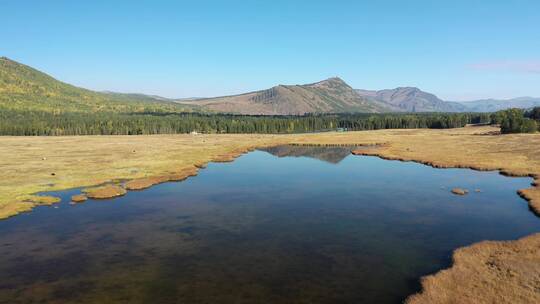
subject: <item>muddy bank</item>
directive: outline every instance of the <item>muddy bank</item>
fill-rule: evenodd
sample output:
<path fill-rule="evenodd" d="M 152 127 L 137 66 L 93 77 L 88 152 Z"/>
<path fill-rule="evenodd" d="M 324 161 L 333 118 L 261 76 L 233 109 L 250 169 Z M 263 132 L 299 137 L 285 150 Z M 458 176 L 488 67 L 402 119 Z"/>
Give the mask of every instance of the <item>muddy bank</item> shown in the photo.
<path fill-rule="evenodd" d="M 540 303 L 540 233 L 514 241 L 499 242 L 489 241 L 480 242 L 470 246 L 458 249 L 453 253 L 453 266 L 449 269 L 441 271 L 434 275 L 422 278 L 423 291 L 406 299 L 406 304 L 472 303 Z"/>

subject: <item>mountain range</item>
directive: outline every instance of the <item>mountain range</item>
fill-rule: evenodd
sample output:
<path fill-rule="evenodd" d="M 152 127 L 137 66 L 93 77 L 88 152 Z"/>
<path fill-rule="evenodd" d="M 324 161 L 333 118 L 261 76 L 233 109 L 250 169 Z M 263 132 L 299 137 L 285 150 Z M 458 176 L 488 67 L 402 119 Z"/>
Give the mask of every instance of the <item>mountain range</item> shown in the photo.
<path fill-rule="evenodd" d="M 432 94 L 415 87 L 400 87 L 392 89 L 376 90 L 354 89 L 337 76 L 317 83 L 302 85 L 279 85 L 265 90 L 230 96 L 211 98 L 197 98 L 177 101 L 189 105 L 196 105 L 214 111 L 246 114 L 277 115 L 290 115 L 310 113 L 331 113 L 354 112 L 376 113 L 395 112 L 493 112 L 510 108 L 517 108 L 528 109 L 533 107 L 540 106 L 540 98 L 525 97 L 503 100 L 490 99 L 461 102 L 445 101 Z"/>
<path fill-rule="evenodd" d="M 264 90 L 237 95 L 211 98 L 198 99 L 180 102 L 191 105 L 195 104 L 216 112 L 227 112 L 245 114 L 276 115 L 299 115 L 309 113 L 363 112 L 370 113 L 394 112 L 393 106 L 369 97 L 362 96 L 340 78 L 335 77 L 315 83 L 303 85 L 280 85 Z"/>
<path fill-rule="evenodd" d="M 354 112 L 375 113 L 398 112 L 491 112 L 513 107 L 530 108 L 540 105 L 540 98 L 524 97 L 506 100 L 497 100 L 491 99 L 466 102 L 455 102 L 445 101 L 432 94 L 413 87 L 399 87 L 394 89 L 376 90 L 354 89 L 337 76 L 319 82 L 302 85 L 278 85 L 268 89 L 236 95 L 208 98 L 170 99 L 152 95 L 105 92 L 98 92 L 81 88 L 59 81 L 44 73 L 25 65 L 4 57 L 0 57 L 0 108 L 22 110 L 90 112 L 184 112 L 188 111 L 231 113 L 255 115 L 299 115 L 309 113 L 335 113 Z"/>
<path fill-rule="evenodd" d="M 540 98 L 530 97 L 518 97 L 520 98 L 506 99 L 487 99 L 472 101 L 462 102 L 461 104 L 465 106 L 466 110 L 470 112 L 494 112 L 510 108 L 515 108 L 528 109 L 540 106 Z"/>
<path fill-rule="evenodd" d="M 155 111 L 179 112 L 192 111 L 192 107 L 159 97 L 140 94 L 129 94 L 106 92 L 98 92 L 81 88 L 59 81 L 52 77 L 35 69 L 4 57 L 0 57 L 0 109 L 43 111 L 56 112 L 132 112 Z"/>
<path fill-rule="evenodd" d="M 394 89 L 374 90 L 367 90 L 357 89 L 356 92 L 362 96 L 369 97 L 389 105 L 395 107 L 396 111 L 407 112 L 461 112 L 466 111 L 465 106 L 459 103 L 443 101 L 433 94 L 425 92 L 415 87 L 399 87 Z"/>

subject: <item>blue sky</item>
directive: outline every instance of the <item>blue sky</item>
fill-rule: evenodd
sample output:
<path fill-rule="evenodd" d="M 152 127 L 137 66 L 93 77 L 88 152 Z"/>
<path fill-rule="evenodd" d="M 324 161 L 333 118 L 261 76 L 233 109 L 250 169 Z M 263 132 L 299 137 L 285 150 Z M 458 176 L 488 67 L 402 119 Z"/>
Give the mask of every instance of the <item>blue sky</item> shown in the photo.
<path fill-rule="evenodd" d="M 63 81 L 91 89 L 155 94 L 170 97 L 215 96 L 267 88 L 277 84 L 297 84 L 313 82 L 338 75 L 355 88 L 378 89 L 402 86 L 417 86 L 450 101 L 494 97 L 540 96 L 540 1 L 487 0 L 483 1 L 337 1 L 255 1 L 21 1 L 0 1 L 0 54 L 42 70 Z"/>

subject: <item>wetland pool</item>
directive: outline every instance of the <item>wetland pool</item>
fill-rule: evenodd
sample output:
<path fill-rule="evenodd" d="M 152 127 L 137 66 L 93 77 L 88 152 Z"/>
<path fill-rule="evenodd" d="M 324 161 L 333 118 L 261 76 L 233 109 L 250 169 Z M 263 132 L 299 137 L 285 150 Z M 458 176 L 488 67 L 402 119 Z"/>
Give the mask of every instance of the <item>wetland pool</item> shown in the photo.
<path fill-rule="evenodd" d="M 89 200 L 83 204 L 69 205 L 69 199 L 78 189 L 52 193 L 63 198 L 55 207 L 39 207 L 30 212 L 0 222 L 0 303 L 342 303 L 400 303 L 409 295 L 419 291 L 421 277 L 450 266 L 452 250 L 483 240 L 511 240 L 540 231 L 540 219 L 530 212 L 526 202 L 516 194 L 516 190 L 530 186 L 531 178 L 509 178 L 494 172 L 481 172 L 465 169 L 436 169 L 420 164 L 383 160 L 376 157 L 352 156 L 348 147 L 311 147 L 281 146 L 247 153 L 231 163 L 211 163 L 196 176 L 181 182 L 164 183 L 142 191 L 130 191 L 123 197 L 107 200 Z M 469 189 L 469 195 L 457 196 L 449 191 L 455 187 Z"/>

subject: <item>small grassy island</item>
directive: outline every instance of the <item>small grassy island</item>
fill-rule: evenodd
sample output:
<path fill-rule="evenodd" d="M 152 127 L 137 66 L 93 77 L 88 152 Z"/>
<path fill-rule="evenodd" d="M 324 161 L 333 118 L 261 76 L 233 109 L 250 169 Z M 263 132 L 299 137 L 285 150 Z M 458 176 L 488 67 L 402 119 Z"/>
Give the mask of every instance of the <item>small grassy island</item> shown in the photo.
<path fill-rule="evenodd" d="M 272 303 L 325 304 L 341 303 L 468 304 L 540 304 L 540 25 L 540 1 L 137 1 L 33 1 L 3 1 L 0 58 L 0 304 L 124 304 L 263 304 Z"/>
<path fill-rule="evenodd" d="M 218 114 L 203 105 L 215 105 L 214 100 L 202 104 L 184 103 L 143 95 L 94 92 L 62 83 L 43 73 L 5 58 L 0 58 L 0 136 L 0 166 L 4 175 L 0 183 L 0 219 L 6 219 L 40 206 L 60 203 L 59 198 L 47 193 L 63 190 L 81 188 L 71 196 L 71 204 L 89 204 L 88 199 L 105 199 L 123 196 L 132 191 L 140 191 L 161 183 L 184 180 L 196 175 L 211 162 L 232 162 L 240 155 L 258 148 L 269 148 L 281 145 L 335 146 L 354 145 L 363 147 L 351 152 L 356 155 L 369 155 L 391 160 L 419 162 L 436 168 L 469 168 L 482 171 L 497 170 L 504 175 L 533 177 L 532 187 L 518 190 L 518 194 L 528 201 L 531 211 L 540 216 L 540 136 L 538 132 L 540 109 L 523 110 L 511 109 L 494 113 L 394 113 L 391 105 L 366 99 L 338 78 L 301 86 L 284 86 L 255 93 L 248 101 L 289 100 L 296 98 L 298 103 L 316 99 L 321 109 L 338 100 L 343 103 L 336 110 L 343 110 L 346 104 L 356 104 L 346 110 L 373 111 L 369 113 L 335 113 L 274 115 Z M 407 303 L 462 303 L 464 299 L 478 303 L 540 303 L 538 279 L 540 260 L 540 233 L 516 241 L 500 242 L 486 241 L 454 251 L 453 267 L 422 279 L 422 292 L 408 298 Z M 467 195 L 468 189 L 454 188 L 449 191 L 457 195 Z M 401 88 L 410 93 L 412 88 Z"/>
<path fill-rule="evenodd" d="M 0 165 L 9 176 L 0 183 L 0 217 L 6 218 L 31 209 L 38 205 L 55 203 L 58 199 L 51 197 L 35 196 L 40 192 L 82 187 L 87 197 L 103 198 L 123 195 L 126 191 L 143 189 L 165 181 L 182 180 L 195 174 L 209 162 L 231 161 L 236 157 L 255 148 L 282 144 L 333 145 L 352 144 L 373 146 L 368 149 L 360 149 L 353 153 L 360 155 L 375 155 L 388 159 L 419 162 L 438 168 L 471 168 L 477 170 L 500 170 L 502 174 L 518 176 L 531 176 L 536 178 L 535 186 L 520 190 L 520 195 L 527 199 L 533 212 L 540 213 L 540 180 L 540 156 L 537 149 L 540 145 L 540 134 L 493 135 L 499 130 L 490 126 L 474 127 L 442 130 L 390 130 L 292 135 L 205 135 L 101 136 L 69 137 L 0 137 Z M 537 279 L 530 270 L 538 265 L 538 246 L 534 245 L 540 240 L 540 233 L 514 242 L 486 242 L 456 251 L 454 258 L 455 266 L 423 281 L 424 292 L 409 299 L 409 303 L 442 303 L 455 302 L 464 297 L 475 297 L 485 299 L 496 299 L 509 293 L 527 295 L 529 299 L 537 299 L 538 293 L 526 290 Z M 512 273 L 512 280 L 497 280 L 495 285 L 483 285 L 479 283 L 488 276 L 501 276 L 508 272 Z M 499 253 L 497 259 L 484 260 L 496 248 L 504 249 L 506 253 Z M 461 288 L 461 277 L 467 277 L 467 286 L 477 286 L 473 289 Z M 444 298 L 436 297 L 441 289 L 453 291 Z M 463 267 L 464 263 L 473 263 L 481 268 Z"/>

